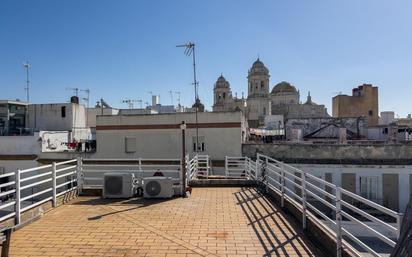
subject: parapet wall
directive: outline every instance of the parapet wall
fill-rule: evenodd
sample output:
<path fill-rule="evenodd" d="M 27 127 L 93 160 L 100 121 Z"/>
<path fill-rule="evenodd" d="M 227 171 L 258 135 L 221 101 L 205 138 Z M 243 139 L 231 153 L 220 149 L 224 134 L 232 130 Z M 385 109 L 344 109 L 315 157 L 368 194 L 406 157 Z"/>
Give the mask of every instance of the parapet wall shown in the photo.
<path fill-rule="evenodd" d="M 290 163 L 327 164 L 341 164 L 388 165 L 412 165 L 412 144 L 393 144 L 371 145 L 366 144 L 358 145 L 349 145 L 327 144 L 318 145 L 310 144 L 288 144 L 284 143 L 262 144 L 247 143 L 242 145 L 242 154 L 251 158 L 255 158 L 257 153 L 263 154 L 271 157 L 280 160 Z"/>

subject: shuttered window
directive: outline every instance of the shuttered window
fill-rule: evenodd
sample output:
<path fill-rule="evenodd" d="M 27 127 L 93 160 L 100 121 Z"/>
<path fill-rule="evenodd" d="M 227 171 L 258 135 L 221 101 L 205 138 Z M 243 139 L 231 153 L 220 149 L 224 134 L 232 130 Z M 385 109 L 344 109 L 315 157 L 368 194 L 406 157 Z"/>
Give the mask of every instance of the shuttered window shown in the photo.
<path fill-rule="evenodd" d="M 131 153 L 136 152 L 136 138 L 134 137 L 125 137 L 125 152 L 127 153 Z"/>

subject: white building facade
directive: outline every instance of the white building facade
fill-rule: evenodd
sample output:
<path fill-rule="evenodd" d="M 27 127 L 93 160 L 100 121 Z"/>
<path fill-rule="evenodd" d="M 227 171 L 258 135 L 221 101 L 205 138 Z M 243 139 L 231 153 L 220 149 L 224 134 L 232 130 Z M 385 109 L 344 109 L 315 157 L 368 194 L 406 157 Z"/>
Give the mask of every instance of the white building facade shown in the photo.
<path fill-rule="evenodd" d="M 188 154 L 194 154 L 196 147 L 196 130 L 195 115 L 192 113 L 174 113 L 173 114 L 133 115 L 97 116 L 97 122 L 96 132 L 97 138 L 97 149 L 96 156 L 100 158 L 180 158 L 182 153 L 182 139 L 180 125 L 183 121 L 187 124 L 186 135 L 186 149 Z M 211 159 L 218 159 L 222 160 L 226 156 L 240 156 L 242 144 L 245 141 L 247 125 L 241 112 L 221 112 L 219 113 L 209 112 L 198 113 L 198 153 L 210 155 Z"/>

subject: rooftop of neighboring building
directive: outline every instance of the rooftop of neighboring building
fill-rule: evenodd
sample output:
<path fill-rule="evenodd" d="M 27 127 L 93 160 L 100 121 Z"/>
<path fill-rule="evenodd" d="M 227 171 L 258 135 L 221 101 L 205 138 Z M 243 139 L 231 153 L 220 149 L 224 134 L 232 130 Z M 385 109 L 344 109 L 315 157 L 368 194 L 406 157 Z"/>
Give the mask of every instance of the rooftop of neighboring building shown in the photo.
<path fill-rule="evenodd" d="M 18 99 L 14 100 L 0 100 L 0 104 L 7 104 L 20 105 L 25 106 L 29 105 L 29 103 L 20 101 L 21 100 Z"/>

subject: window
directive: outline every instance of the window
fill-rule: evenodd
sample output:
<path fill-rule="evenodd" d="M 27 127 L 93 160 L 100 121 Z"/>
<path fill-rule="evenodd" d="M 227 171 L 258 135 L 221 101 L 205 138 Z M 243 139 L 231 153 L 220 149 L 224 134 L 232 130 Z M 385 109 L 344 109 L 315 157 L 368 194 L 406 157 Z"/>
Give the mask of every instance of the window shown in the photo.
<path fill-rule="evenodd" d="M 226 94 L 227 93 L 223 92 L 223 99 L 225 99 Z"/>
<path fill-rule="evenodd" d="M 380 200 L 380 196 L 379 177 L 377 176 L 360 176 L 359 179 L 359 187 L 360 195 L 365 198 L 378 203 Z"/>
<path fill-rule="evenodd" d="M 66 106 L 62 106 L 61 109 L 61 117 L 64 118 L 66 117 Z"/>
<path fill-rule="evenodd" d="M 205 140 L 204 136 L 199 136 L 198 138 L 199 146 L 197 150 L 199 152 L 204 152 L 205 150 Z M 196 152 L 196 137 L 193 137 L 193 152 Z"/>
<path fill-rule="evenodd" d="M 369 116 L 372 116 L 373 115 L 373 111 L 371 110 L 369 110 Z"/>
<path fill-rule="evenodd" d="M 125 137 L 125 152 L 127 153 L 131 153 L 136 152 L 136 138 L 134 137 Z"/>
<path fill-rule="evenodd" d="M 264 89 L 265 85 L 264 87 L 264 83 L 265 82 L 261 81 L 261 89 Z"/>
<path fill-rule="evenodd" d="M 263 107 L 263 115 L 266 115 L 266 109 L 267 108 Z"/>

